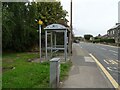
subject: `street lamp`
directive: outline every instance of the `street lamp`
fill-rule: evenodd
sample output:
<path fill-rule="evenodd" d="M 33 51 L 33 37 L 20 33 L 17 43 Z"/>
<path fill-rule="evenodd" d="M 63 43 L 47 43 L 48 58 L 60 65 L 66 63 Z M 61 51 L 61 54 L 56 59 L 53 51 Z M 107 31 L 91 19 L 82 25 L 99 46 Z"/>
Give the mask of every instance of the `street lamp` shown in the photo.
<path fill-rule="evenodd" d="M 39 27 L 39 48 L 40 54 L 39 52 L 40 56 L 40 63 L 41 61 L 41 25 L 44 23 L 40 20 L 38 21 Z"/>

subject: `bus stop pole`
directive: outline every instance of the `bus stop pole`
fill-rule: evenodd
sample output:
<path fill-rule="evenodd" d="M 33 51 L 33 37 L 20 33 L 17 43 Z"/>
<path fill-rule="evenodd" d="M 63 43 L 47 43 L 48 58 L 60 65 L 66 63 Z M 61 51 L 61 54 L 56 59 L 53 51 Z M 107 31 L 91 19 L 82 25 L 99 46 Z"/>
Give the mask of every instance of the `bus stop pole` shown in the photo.
<path fill-rule="evenodd" d="M 41 25 L 39 23 L 39 46 L 40 54 L 39 52 L 40 56 L 40 63 L 41 61 Z"/>

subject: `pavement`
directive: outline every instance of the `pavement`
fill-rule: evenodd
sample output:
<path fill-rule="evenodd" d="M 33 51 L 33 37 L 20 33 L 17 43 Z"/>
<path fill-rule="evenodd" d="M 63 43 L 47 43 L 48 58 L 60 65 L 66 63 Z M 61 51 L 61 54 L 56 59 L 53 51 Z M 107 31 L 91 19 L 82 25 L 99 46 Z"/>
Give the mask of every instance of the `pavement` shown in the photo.
<path fill-rule="evenodd" d="M 70 71 L 69 74 L 68 78 L 63 82 L 62 87 L 63 88 L 113 88 L 113 86 L 109 80 L 108 79 L 103 72 L 96 63 L 94 59 L 91 57 L 87 51 L 81 48 L 79 44 L 75 44 L 74 42 L 73 47 L 73 53 L 71 59 L 71 60 L 73 64 L 73 66 L 72 66 Z"/>

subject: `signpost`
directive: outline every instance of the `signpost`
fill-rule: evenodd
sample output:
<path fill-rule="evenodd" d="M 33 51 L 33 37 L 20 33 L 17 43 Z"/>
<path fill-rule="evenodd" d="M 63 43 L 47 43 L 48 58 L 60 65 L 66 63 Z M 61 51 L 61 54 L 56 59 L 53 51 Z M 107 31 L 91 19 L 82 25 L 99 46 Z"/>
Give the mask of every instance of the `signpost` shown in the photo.
<path fill-rule="evenodd" d="M 40 63 L 41 61 L 41 25 L 44 23 L 40 20 L 38 21 L 39 27 L 39 44 L 40 56 Z"/>

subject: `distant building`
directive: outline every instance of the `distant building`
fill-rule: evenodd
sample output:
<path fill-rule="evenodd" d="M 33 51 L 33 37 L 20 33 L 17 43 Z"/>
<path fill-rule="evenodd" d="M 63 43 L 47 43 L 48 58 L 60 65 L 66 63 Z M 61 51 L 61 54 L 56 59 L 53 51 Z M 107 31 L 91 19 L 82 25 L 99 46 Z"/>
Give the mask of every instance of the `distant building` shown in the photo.
<path fill-rule="evenodd" d="M 107 31 L 108 38 L 116 39 L 115 40 L 116 43 L 120 43 L 120 23 L 116 23 L 116 25 Z"/>
<path fill-rule="evenodd" d="M 100 36 L 103 38 L 108 38 L 108 34 L 104 34 L 106 35 Z"/>

